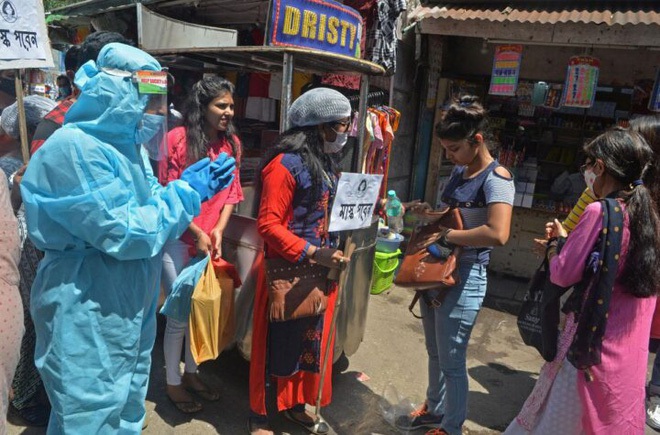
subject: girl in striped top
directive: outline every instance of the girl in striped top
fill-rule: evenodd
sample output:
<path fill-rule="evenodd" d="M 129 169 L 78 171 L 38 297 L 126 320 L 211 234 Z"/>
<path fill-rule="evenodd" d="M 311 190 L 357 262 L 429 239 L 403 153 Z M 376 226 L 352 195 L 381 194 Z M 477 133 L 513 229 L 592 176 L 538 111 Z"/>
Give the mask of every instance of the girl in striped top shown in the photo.
<path fill-rule="evenodd" d="M 493 158 L 489 148 L 493 143 L 490 137 L 486 112 L 474 96 L 465 96 L 451 105 L 436 130 L 447 157 L 456 166 L 442 195 L 443 205 L 459 208 L 464 224 L 464 230 L 448 230 L 437 242 L 445 249 L 458 245 L 463 247 L 459 266 L 460 282 L 452 288 L 442 290 L 442 304 L 437 303 L 440 290 L 424 291 L 426 301 L 421 304 L 422 320 L 429 359 L 429 383 L 425 405 L 411 415 L 397 419 L 397 427 L 408 430 L 423 427 L 432 428 L 426 435 L 459 435 L 467 414 L 468 380 L 466 365 L 466 351 L 468 342 L 486 291 L 487 281 L 486 269 L 492 247 L 504 245 L 509 237 L 513 201 L 515 192 L 512 175 Z"/>

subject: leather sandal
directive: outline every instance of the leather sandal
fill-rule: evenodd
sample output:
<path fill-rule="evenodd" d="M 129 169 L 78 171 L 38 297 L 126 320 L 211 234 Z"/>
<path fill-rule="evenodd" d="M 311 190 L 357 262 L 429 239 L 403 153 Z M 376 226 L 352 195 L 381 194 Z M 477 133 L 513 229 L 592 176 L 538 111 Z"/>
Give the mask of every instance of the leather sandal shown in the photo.
<path fill-rule="evenodd" d="M 219 400 L 221 396 L 219 392 L 211 390 L 208 386 L 204 385 L 204 389 L 197 389 L 188 381 L 186 381 L 186 377 L 182 377 L 181 381 L 181 385 L 188 391 L 199 396 L 200 397 L 205 400 L 212 402 Z"/>
<path fill-rule="evenodd" d="M 172 399 L 168 394 L 167 396 L 168 398 L 173 405 L 181 412 L 185 414 L 193 414 L 198 412 L 202 410 L 203 408 L 202 404 L 198 402 L 193 400 L 189 401 L 176 401 Z"/>
<path fill-rule="evenodd" d="M 298 419 L 295 415 L 291 410 L 286 410 L 282 412 L 284 416 L 291 421 L 303 427 L 310 432 L 317 435 L 325 435 L 329 433 L 330 428 L 326 421 L 319 415 L 314 422 L 309 422 Z"/>

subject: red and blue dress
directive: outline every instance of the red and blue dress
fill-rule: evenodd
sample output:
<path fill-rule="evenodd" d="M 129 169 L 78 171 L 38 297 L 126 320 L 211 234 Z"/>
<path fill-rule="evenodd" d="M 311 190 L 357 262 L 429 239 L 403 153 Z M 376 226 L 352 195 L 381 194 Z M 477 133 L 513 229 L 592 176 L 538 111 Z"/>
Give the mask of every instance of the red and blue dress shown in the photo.
<path fill-rule="evenodd" d="M 277 404 L 280 411 L 302 404 L 315 404 L 320 378 L 321 366 L 329 334 L 329 330 L 336 297 L 336 289 L 332 288 L 329 294 L 328 308 L 322 315 L 281 322 L 269 322 L 267 314 L 268 293 L 264 265 L 259 270 L 258 286 L 255 297 L 250 374 L 250 406 L 253 413 L 266 416 L 265 393 L 266 378 L 270 376 L 274 377 L 277 388 Z M 336 188 L 336 176 L 329 171 L 322 186 L 316 186 L 309 171 L 298 154 L 285 153 L 276 156 L 262 171 L 262 186 L 260 206 L 257 221 L 258 229 L 265 242 L 265 258 L 283 258 L 293 263 L 306 261 L 306 252 L 310 244 L 320 247 L 330 247 L 334 245 L 326 230 L 327 209 Z M 325 376 L 321 406 L 329 405 L 331 398 L 332 345 L 329 360 Z"/>

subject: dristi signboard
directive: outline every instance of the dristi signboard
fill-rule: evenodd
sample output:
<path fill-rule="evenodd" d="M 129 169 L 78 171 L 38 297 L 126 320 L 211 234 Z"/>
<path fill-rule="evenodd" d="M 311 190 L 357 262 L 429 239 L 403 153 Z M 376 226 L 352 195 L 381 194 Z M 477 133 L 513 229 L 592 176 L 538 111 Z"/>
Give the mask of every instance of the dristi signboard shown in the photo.
<path fill-rule="evenodd" d="M 269 45 L 290 47 L 315 49 L 357 58 L 360 58 L 360 43 L 362 32 L 362 20 L 360 14 L 353 9 L 331 0 L 272 0 L 271 19 L 268 38 Z"/>

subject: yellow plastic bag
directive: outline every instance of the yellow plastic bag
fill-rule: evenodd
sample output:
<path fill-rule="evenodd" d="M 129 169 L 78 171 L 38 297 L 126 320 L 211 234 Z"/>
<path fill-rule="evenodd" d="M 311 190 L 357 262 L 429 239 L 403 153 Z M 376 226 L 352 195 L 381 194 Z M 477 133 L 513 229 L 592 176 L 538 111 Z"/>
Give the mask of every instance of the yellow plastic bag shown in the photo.
<path fill-rule="evenodd" d="M 220 319 L 222 292 L 219 282 L 215 274 L 213 264 L 209 261 L 206 268 L 195 289 L 192 296 L 189 325 L 190 331 L 190 346 L 192 355 L 196 363 L 200 364 L 205 361 L 216 359 L 219 355 L 221 350 L 220 344 L 221 323 Z"/>
<path fill-rule="evenodd" d="M 219 338 L 219 350 L 221 352 L 230 345 L 233 341 L 236 329 L 235 308 L 234 298 L 235 292 L 235 287 L 234 280 L 228 274 L 221 270 L 216 269 L 216 276 L 222 290 L 222 295 L 218 334 Z"/>

